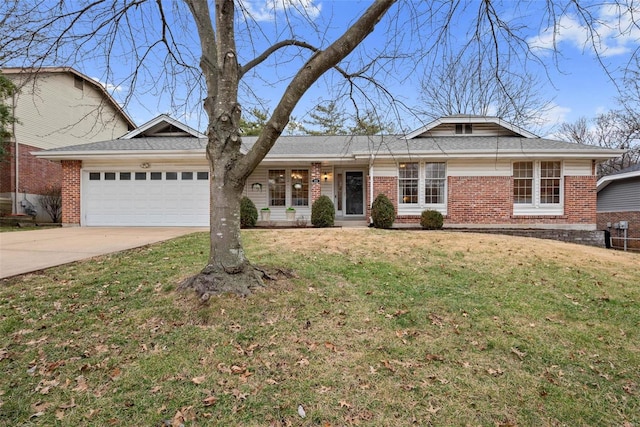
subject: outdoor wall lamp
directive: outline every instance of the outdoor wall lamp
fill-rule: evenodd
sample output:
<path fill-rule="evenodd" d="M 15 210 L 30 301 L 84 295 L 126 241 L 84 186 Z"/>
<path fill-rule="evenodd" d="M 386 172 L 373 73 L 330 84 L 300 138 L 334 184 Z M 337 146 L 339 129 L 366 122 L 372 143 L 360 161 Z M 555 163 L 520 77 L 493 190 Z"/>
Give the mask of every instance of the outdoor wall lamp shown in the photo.
<path fill-rule="evenodd" d="M 328 180 L 328 174 L 326 171 L 324 174 L 324 182 L 327 182 Z"/>
<path fill-rule="evenodd" d="M 253 191 L 257 192 L 261 192 L 262 190 L 262 184 L 260 183 L 253 183 L 251 187 Z"/>

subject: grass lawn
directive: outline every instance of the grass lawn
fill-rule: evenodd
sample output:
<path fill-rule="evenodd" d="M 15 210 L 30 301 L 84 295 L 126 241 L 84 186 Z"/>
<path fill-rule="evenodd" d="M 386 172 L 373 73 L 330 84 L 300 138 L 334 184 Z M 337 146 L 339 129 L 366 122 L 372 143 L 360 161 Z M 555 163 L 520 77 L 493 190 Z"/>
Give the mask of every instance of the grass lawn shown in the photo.
<path fill-rule="evenodd" d="M 214 297 L 203 306 L 193 294 L 176 292 L 177 282 L 203 267 L 208 253 L 208 235 L 195 234 L 141 249 L 123 252 L 0 282 L 0 425 L 120 426 L 205 425 L 236 426 L 384 426 L 434 425 L 507 426 L 640 426 L 640 255 L 535 239 L 449 232 L 389 231 L 366 229 L 244 230 L 245 249 L 253 262 L 277 273 L 280 278 L 246 299 L 230 296 Z M 307 415 L 297 413 L 300 404 Z"/>

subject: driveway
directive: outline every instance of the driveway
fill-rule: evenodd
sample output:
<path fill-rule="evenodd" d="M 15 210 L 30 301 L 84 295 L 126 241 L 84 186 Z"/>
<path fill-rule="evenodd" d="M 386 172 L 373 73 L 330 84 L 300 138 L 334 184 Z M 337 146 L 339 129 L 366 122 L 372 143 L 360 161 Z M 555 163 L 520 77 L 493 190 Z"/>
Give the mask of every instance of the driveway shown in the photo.
<path fill-rule="evenodd" d="M 149 244 L 208 229 L 200 227 L 63 227 L 29 231 L 21 231 L 0 233 L 0 278 L 4 278 L 31 272 L 96 256 L 143 246 Z"/>

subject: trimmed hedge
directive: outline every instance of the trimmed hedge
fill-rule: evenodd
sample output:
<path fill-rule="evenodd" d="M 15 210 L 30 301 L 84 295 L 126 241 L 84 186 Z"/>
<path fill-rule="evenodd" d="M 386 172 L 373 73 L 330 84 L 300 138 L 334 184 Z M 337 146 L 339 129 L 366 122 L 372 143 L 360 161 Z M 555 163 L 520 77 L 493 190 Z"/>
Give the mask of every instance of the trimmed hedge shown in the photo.
<path fill-rule="evenodd" d="M 253 227 L 256 225 L 258 217 L 258 212 L 256 207 L 252 200 L 245 196 L 241 199 L 240 206 L 240 214 L 241 227 Z"/>
<path fill-rule="evenodd" d="M 379 194 L 374 201 L 372 205 L 371 214 L 374 227 L 386 229 L 391 228 L 396 216 L 394 206 L 387 196 L 383 194 Z"/>
<path fill-rule="evenodd" d="M 312 225 L 316 227 L 330 227 L 334 225 L 335 217 L 335 210 L 334 205 L 330 198 L 326 195 L 322 195 L 312 204 L 311 221 Z"/>
<path fill-rule="evenodd" d="M 434 230 L 443 228 L 443 222 L 444 220 L 443 216 L 440 212 L 433 210 L 426 210 L 421 213 L 420 225 L 423 229 Z"/>

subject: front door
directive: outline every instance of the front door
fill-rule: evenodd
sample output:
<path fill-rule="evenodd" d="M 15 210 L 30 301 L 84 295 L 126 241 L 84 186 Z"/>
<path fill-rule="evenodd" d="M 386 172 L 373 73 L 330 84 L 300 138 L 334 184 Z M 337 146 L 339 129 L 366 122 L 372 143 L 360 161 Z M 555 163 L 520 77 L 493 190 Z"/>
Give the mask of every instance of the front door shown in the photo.
<path fill-rule="evenodd" d="M 364 171 L 336 171 L 335 189 L 336 201 L 336 213 L 338 217 L 363 216 L 365 213 L 365 192 Z"/>

